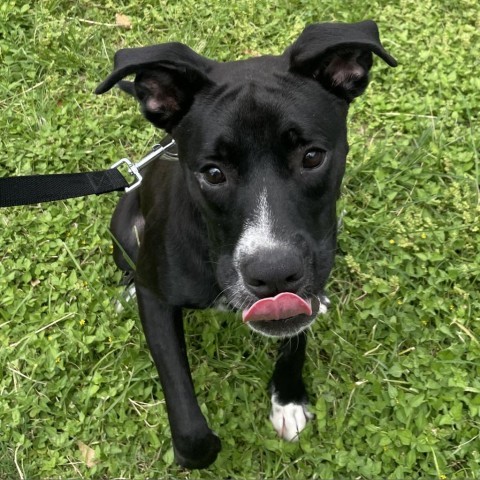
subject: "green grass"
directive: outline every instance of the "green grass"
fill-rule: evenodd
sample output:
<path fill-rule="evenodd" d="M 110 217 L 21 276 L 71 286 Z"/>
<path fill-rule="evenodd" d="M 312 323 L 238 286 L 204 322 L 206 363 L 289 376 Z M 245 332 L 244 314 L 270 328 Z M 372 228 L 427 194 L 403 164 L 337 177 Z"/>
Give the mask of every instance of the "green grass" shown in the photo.
<path fill-rule="evenodd" d="M 117 92 L 97 98 L 91 92 L 109 71 L 115 49 L 179 39 L 203 54 L 222 60 L 246 57 L 250 52 L 279 53 L 299 34 L 305 24 L 317 21 L 358 21 L 368 17 L 378 21 L 385 47 L 400 61 L 395 71 L 376 61 L 369 90 L 352 105 L 349 127 L 351 150 L 339 211 L 347 211 L 339 238 L 340 253 L 329 286 L 333 307 L 313 326 L 305 375 L 316 415 L 296 445 L 279 441 L 268 422 L 269 400 L 266 389 L 275 356 L 275 343 L 248 333 L 235 316 L 209 312 L 188 314 L 187 331 L 193 373 L 202 409 L 224 443 L 218 461 L 208 470 L 190 472 L 175 467 L 161 389 L 143 338 L 134 305 L 118 317 L 111 301 L 120 296 L 119 275 L 112 261 L 108 223 L 117 195 L 0 210 L 0 478 L 233 478 L 237 479 L 330 478 L 480 478 L 480 311 L 479 154 L 480 66 L 475 46 L 480 45 L 478 1 L 315 1 L 311 0 L 214 2 L 187 0 L 181 2 L 40 0 L 36 2 L 5 0 L 0 6 L 0 176 L 103 169 L 125 155 L 138 160 L 160 135 L 142 119 L 134 102 Z M 82 443 L 95 451 L 95 463 L 89 466 L 80 452 Z M 114 27 L 117 12 L 129 16 L 133 28 Z"/>

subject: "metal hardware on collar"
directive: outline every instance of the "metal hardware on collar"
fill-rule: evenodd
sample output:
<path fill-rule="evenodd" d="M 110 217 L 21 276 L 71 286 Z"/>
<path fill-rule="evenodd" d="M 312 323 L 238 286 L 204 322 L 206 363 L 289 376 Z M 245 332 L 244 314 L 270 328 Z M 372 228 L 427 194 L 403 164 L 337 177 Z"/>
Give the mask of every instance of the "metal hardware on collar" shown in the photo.
<path fill-rule="evenodd" d="M 163 154 L 169 154 L 167 160 L 177 160 L 178 158 L 176 154 L 169 152 L 169 150 L 176 145 L 175 141 L 173 139 L 166 145 L 157 144 L 153 148 L 153 150 L 138 162 L 134 164 L 127 158 L 123 158 L 111 166 L 111 169 L 115 169 L 121 165 L 126 163 L 128 171 L 137 179 L 134 183 L 125 188 L 125 192 L 128 192 L 138 187 L 142 183 L 143 178 L 139 170 Z"/>
<path fill-rule="evenodd" d="M 127 166 L 129 172 L 137 178 L 136 182 L 132 184 L 127 187 L 125 187 L 125 192 L 128 192 L 138 187 L 143 179 L 142 175 L 141 175 L 136 166 L 136 164 L 134 164 L 127 158 L 123 158 L 110 167 L 112 168 L 110 169 L 114 169 L 125 163 Z"/>

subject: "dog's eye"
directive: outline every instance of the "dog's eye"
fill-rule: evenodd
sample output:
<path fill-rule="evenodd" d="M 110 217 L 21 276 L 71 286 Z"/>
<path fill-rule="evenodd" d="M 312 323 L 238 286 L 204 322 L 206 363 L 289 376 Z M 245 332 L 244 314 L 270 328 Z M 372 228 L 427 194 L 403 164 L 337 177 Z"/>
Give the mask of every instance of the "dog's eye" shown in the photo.
<path fill-rule="evenodd" d="M 308 169 L 313 169 L 318 167 L 324 163 L 326 156 L 326 152 L 322 150 L 317 149 L 313 149 L 306 152 L 303 158 L 302 164 L 303 168 Z"/>
<path fill-rule="evenodd" d="M 219 168 L 214 166 L 209 166 L 211 167 L 206 167 L 202 172 L 202 174 L 205 180 L 209 183 L 213 185 L 217 185 L 225 182 L 226 178 L 224 174 Z"/>

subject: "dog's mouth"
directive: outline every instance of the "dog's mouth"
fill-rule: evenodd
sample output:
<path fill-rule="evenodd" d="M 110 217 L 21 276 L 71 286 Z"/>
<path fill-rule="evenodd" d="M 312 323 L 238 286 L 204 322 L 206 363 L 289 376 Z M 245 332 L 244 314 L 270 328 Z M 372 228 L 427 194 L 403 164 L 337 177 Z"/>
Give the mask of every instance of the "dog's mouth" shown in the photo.
<path fill-rule="evenodd" d="M 306 300 L 293 293 L 287 292 L 283 292 L 274 297 L 263 298 L 257 301 L 247 309 L 243 311 L 242 316 L 244 322 L 259 321 L 266 321 L 286 319 L 300 315 L 312 316 L 312 302 L 310 298 Z"/>
<path fill-rule="evenodd" d="M 243 321 L 253 330 L 267 336 L 278 337 L 288 337 L 296 335 L 310 326 L 315 320 L 319 313 L 325 313 L 330 302 L 327 297 L 323 296 L 304 299 L 293 293 L 287 292 L 283 292 L 276 296 L 260 299 L 242 312 Z"/>

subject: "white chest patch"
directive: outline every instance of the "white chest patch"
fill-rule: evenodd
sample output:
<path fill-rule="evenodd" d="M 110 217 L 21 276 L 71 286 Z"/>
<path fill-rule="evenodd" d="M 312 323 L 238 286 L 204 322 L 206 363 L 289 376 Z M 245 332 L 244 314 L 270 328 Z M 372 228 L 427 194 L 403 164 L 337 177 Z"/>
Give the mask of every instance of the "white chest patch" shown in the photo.
<path fill-rule="evenodd" d="M 308 421 L 312 419 L 315 416 L 309 412 L 305 404 L 287 403 L 289 404 L 283 405 L 279 404 L 275 394 L 271 396 L 272 407 L 270 419 L 278 435 L 283 439 L 289 441 L 298 441 L 298 437 L 300 433 L 305 427 Z"/>

